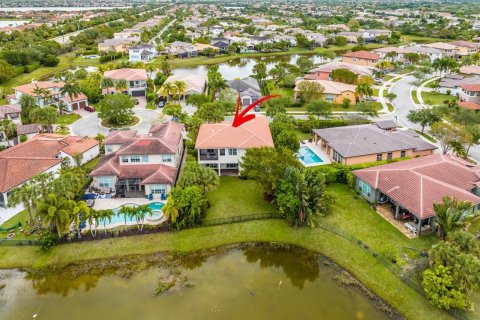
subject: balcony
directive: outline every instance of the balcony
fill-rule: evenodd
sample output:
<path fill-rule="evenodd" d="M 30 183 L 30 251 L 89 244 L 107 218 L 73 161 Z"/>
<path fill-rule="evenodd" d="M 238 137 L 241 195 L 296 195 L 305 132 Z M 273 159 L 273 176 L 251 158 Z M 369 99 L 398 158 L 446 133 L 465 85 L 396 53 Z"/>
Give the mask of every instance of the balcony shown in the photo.
<path fill-rule="evenodd" d="M 209 149 L 207 150 L 200 150 L 199 153 L 199 157 L 201 161 L 211 161 L 218 160 L 218 150 L 216 149 Z"/>

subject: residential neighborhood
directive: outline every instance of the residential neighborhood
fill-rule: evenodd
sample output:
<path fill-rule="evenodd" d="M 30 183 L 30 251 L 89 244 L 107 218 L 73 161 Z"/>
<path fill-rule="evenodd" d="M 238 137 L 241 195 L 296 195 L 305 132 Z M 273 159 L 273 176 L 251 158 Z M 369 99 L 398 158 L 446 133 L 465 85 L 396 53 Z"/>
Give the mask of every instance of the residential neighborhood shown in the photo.
<path fill-rule="evenodd" d="M 480 247 L 480 2 L 472 0 L 456 1 L 269 1 L 264 2 L 108 0 L 102 3 L 53 0 L 45 3 L 10 0 L 0 3 L 0 319 L 156 318 L 177 319 L 317 319 L 322 316 L 331 319 L 479 319 Z"/>

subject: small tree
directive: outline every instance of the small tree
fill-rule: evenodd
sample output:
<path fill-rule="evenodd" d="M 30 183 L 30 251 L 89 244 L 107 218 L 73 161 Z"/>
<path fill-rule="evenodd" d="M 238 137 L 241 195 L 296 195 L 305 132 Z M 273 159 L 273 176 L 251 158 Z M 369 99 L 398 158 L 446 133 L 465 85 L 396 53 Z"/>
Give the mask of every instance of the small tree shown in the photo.
<path fill-rule="evenodd" d="M 478 215 L 472 212 L 472 203 L 465 201 L 460 201 L 453 197 L 445 197 L 442 199 L 442 203 L 434 203 L 433 206 L 436 216 L 436 222 L 438 229 L 438 235 L 440 239 L 445 240 L 446 236 L 451 232 L 458 230 L 462 228 L 475 217 Z"/>
<path fill-rule="evenodd" d="M 117 125 L 122 125 L 129 124 L 134 114 L 133 110 L 134 102 L 129 96 L 121 94 L 116 94 L 112 95 L 108 95 L 100 102 L 99 107 L 99 117 L 103 120 L 105 120 L 112 124 Z"/>
<path fill-rule="evenodd" d="M 321 84 L 315 81 L 301 81 L 297 86 L 298 90 L 298 94 L 300 98 L 303 102 L 309 102 L 315 100 L 321 99 L 323 95 L 324 89 Z"/>
<path fill-rule="evenodd" d="M 331 105 L 327 101 L 321 100 L 315 100 L 317 101 L 312 101 L 308 103 L 307 103 L 306 107 L 308 114 L 315 116 L 318 118 L 324 117 L 325 118 L 329 118 L 331 115 Z M 347 107 L 348 109 L 348 104 Z"/>
<path fill-rule="evenodd" d="M 358 102 L 355 107 L 357 112 L 364 117 L 378 117 L 378 112 L 376 107 L 375 104 L 374 104 L 370 102 Z"/>
<path fill-rule="evenodd" d="M 452 150 L 453 146 L 461 146 L 465 145 L 469 143 L 470 137 L 467 133 L 464 126 L 446 123 L 440 121 L 432 124 L 430 132 L 435 136 L 440 143 L 441 149 L 444 155 L 451 150 Z"/>
<path fill-rule="evenodd" d="M 438 113 L 431 109 L 427 108 L 423 108 L 423 109 L 416 110 L 412 110 L 408 113 L 407 118 L 410 122 L 421 125 L 422 128 L 421 131 L 423 133 L 426 126 L 429 126 L 436 122 L 440 121 L 441 119 L 440 115 Z"/>

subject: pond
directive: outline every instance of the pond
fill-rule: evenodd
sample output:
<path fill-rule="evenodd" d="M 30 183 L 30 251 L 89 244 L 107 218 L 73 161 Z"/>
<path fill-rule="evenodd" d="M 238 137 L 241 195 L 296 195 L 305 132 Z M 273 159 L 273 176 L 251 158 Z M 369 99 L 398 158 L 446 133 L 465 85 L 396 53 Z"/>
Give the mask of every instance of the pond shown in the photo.
<path fill-rule="evenodd" d="M 324 63 L 329 61 L 317 55 L 302 55 L 294 54 L 292 55 L 264 57 L 252 58 L 239 58 L 233 59 L 228 62 L 218 64 L 219 68 L 219 71 L 226 80 L 232 80 L 236 78 L 242 78 L 247 77 L 253 74 L 253 68 L 258 62 L 262 61 L 267 64 L 267 70 L 271 69 L 279 62 L 285 62 L 295 64 L 298 58 L 302 56 L 310 57 L 314 64 Z M 194 67 L 176 68 L 172 70 L 174 74 L 186 73 L 199 74 L 207 74 L 208 66 L 204 65 L 200 65 Z"/>
<path fill-rule="evenodd" d="M 219 248 L 205 252 L 176 257 L 161 254 L 91 262 L 59 268 L 51 267 L 47 269 L 22 272 L 14 270 L 0 270 L 0 319 L 7 319 L 90 319 L 337 319 L 383 319 L 400 318 L 397 314 L 339 267 L 322 257 L 302 249 L 276 245 L 250 244 L 240 246 Z"/>

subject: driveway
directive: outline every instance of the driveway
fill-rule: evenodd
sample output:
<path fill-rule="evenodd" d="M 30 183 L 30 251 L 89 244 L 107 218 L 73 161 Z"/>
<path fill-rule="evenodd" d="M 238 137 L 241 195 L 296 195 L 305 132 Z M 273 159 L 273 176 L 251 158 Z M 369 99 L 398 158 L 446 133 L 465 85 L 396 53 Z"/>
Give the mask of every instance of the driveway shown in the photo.
<path fill-rule="evenodd" d="M 71 125 L 70 129 L 72 134 L 80 136 L 88 136 L 93 137 L 100 133 L 106 135 L 109 133 L 109 128 L 101 126 L 99 117 L 97 112 L 91 114 L 86 117 L 80 119 Z M 136 125 L 129 128 L 136 130 L 140 133 L 147 133 L 153 123 L 159 122 L 161 115 L 160 113 L 156 111 L 143 108 L 139 108 L 138 105 L 133 109 L 136 116 L 140 118 L 140 122 Z"/>

